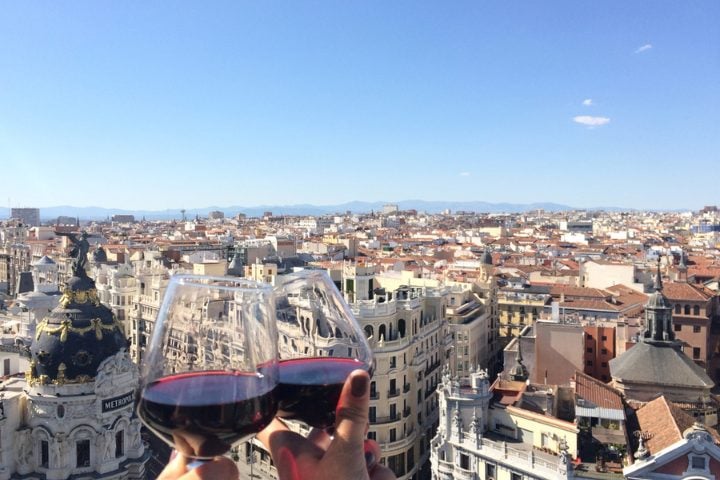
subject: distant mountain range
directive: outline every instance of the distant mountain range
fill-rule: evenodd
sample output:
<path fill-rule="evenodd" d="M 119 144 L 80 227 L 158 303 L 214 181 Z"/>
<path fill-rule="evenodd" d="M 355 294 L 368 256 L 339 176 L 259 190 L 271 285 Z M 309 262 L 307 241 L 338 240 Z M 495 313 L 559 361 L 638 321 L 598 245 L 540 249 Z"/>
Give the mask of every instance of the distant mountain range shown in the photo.
<path fill-rule="evenodd" d="M 196 216 L 205 217 L 212 211 L 222 211 L 227 218 L 242 212 L 251 217 L 262 216 L 264 212 L 271 212 L 275 215 L 318 215 L 350 212 L 358 213 L 380 212 L 385 204 L 397 205 L 400 210 L 412 209 L 429 213 L 439 213 L 446 210 L 454 212 L 463 211 L 482 213 L 518 213 L 541 209 L 553 212 L 575 210 L 572 206 L 552 203 L 515 204 L 509 203 L 467 202 L 439 201 L 406 200 L 397 202 L 365 202 L 357 201 L 334 205 L 312 205 L 308 204 L 286 205 L 262 205 L 250 207 L 236 206 L 223 207 L 215 206 L 200 208 L 185 208 L 186 218 L 190 219 Z M 92 207 L 55 206 L 53 207 L 39 207 L 42 221 L 51 221 L 60 216 L 78 217 L 82 220 L 104 220 L 114 215 L 121 214 L 134 215 L 136 219 L 159 220 L 180 219 L 182 215 L 180 208 L 171 210 L 134 210 Z M 622 211 L 632 210 L 613 207 L 599 207 L 591 210 Z M 9 218 L 10 212 L 9 208 L 0 208 L 0 219 Z"/>

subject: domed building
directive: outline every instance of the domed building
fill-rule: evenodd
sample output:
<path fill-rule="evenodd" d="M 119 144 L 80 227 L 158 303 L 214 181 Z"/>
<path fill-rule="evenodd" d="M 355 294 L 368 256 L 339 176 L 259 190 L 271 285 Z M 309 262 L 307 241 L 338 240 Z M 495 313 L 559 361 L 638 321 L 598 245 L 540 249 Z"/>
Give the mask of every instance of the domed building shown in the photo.
<path fill-rule="evenodd" d="M 149 455 L 140 436 L 141 424 L 134 411 L 135 392 L 138 385 L 138 372 L 127 353 L 128 344 L 121 326 L 111 311 L 99 302 L 94 282 L 86 274 L 82 257 L 78 256 L 73 263 L 73 276 L 64 288 L 58 306 L 37 324 L 30 348 L 20 354 L 29 355 L 29 367 L 24 377 L 6 378 L 2 385 L 0 414 L 0 479 L 23 478 L 62 480 L 71 478 L 104 479 L 145 479 L 145 463 Z"/>
<path fill-rule="evenodd" d="M 659 264 L 654 285 L 654 292 L 650 295 L 645 308 L 645 328 L 639 342 L 620 355 L 609 362 L 613 386 L 624 394 L 627 399 L 647 403 L 662 394 L 670 401 L 688 404 L 705 403 L 711 400 L 710 392 L 714 384 L 705 371 L 682 351 L 682 343 L 675 339 L 671 306 L 664 294 Z"/>

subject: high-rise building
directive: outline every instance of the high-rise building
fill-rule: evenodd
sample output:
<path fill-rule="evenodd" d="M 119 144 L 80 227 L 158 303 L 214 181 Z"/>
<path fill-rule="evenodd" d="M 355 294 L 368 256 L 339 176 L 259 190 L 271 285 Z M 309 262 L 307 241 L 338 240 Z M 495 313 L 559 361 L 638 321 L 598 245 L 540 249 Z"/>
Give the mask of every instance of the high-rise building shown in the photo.
<path fill-rule="evenodd" d="M 37 208 L 11 208 L 11 213 L 10 217 L 21 221 L 27 226 L 40 226 L 40 210 Z"/>

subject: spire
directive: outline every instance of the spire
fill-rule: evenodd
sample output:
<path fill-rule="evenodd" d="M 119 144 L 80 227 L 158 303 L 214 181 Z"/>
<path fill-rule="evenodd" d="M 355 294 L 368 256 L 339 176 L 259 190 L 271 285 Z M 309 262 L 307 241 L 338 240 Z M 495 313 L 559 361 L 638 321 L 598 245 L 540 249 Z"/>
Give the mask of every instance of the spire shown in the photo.
<path fill-rule="evenodd" d="M 518 347 L 517 348 L 516 359 L 516 363 L 521 365 L 523 360 L 521 348 L 521 338 L 519 334 L 516 338 L 517 338 L 517 343 Z"/>
<path fill-rule="evenodd" d="M 657 266 L 657 270 L 655 278 L 653 287 L 655 291 L 660 292 L 661 292 L 663 288 L 662 279 L 660 268 L 660 257 L 658 256 Z"/>
<path fill-rule="evenodd" d="M 516 363 L 510 370 L 510 376 L 511 380 L 518 381 L 524 381 L 528 379 L 529 373 L 526 367 L 522 363 L 523 359 L 521 349 L 521 337 L 517 335 L 517 346 Z"/>

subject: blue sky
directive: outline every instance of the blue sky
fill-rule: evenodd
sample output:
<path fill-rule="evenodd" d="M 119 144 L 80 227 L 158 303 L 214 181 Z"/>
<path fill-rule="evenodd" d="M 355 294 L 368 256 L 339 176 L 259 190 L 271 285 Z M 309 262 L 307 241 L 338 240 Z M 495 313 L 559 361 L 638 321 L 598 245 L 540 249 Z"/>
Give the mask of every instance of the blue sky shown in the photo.
<path fill-rule="evenodd" d="M 307 1 L 149 2 L 145 1 L 25 2 L 1 0 L 0 11 L 0 201 L 3 206 L 95 206 L 136 209 L 301 203 L 332 204 L 350 201 L 450 200 L 524 203 L 550 201 L 581 207 L 697 208 L 720 201 L 720 1 L 461 1 L 441 2 L 401 1 L 311 2 Z"/>

